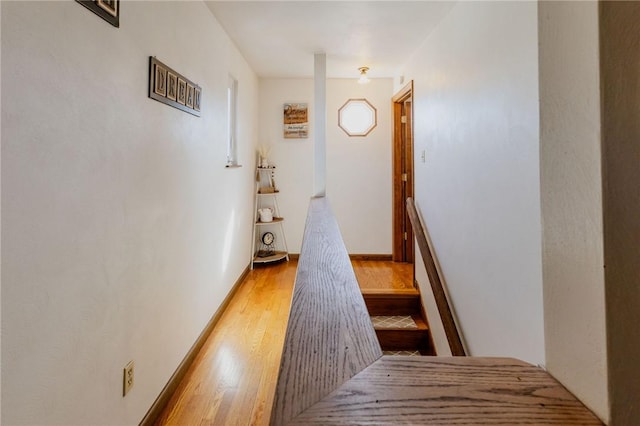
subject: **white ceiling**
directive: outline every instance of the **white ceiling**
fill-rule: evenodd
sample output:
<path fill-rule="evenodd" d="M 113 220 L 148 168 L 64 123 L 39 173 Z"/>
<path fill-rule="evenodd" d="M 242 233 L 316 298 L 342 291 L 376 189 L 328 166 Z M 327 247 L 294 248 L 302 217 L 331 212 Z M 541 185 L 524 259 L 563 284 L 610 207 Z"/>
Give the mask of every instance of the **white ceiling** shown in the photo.
<path fill-rule="evenodd" d="M 355 78 L 358 74 L 358 68 L 362 66 L 370 67 L 369 77 L 397 77 L 398 71 L 416 50 L 438 23 L 454 5 L 453 1 L 275 1 L 209 1 L 205 2 L 253 69 L 260 77 L 312 77 L 314 68 L 314 53 L 327 53 L 327 78 Z"/>

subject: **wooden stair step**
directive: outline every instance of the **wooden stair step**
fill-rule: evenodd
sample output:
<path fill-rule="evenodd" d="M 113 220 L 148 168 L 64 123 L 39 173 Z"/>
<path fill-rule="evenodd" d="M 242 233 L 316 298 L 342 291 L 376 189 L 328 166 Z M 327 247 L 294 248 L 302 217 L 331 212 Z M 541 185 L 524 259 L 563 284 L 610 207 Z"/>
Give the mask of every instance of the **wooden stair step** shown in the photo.
<path fill-rule="evenodd" d="M 391 288 L 387 289 L 381 288 L 362 288 L 361 291 L 363 295 L 418 295 L 420 294 L 417 288 L 412 287 L 410 288 L 397 288 L 393 289 Z"/>
<path fill-rule="evenodd" d="M 380 316 L 372 316 L 372 322 L 379 342 L 383 350 L 392 351 L 418 351 L 423 354 L 433 354 L 433 350 L 431 346 L 430 333 L 427 325 L 420 315 L 411 315 L 412 325 L 407 324 L 406 316 L 396 316 L 395 320 L 386 316 L 382 318 L 383 322 L 381 326 Z M 393 326 L 394 321 L 398 323 L 398 326 Z"/>
<path fill-rule="evenodd" d="M 362 290 L 363 297 L 367 308 L 371 316 L 392 315 L 408 315 L 419 314 L 421 305 L 419 292 L 415 289 L 400 289 L 395 291 L 385 290 Z"/>
<path fill-rule="evenodd" d="M 429 335 L 429 331 L 422 329 L 376 329 L 375 331 L 378 339 L 383 350 L 417 350 L 422 352 L 431 350 Z"/>
<path fill-rule="evenodd" d="M 375 316 L 371 316 L 371 320 L 374 328 L 381 329 L 395 329 L 399 328 L 404 329 L 408 328 L 411 329 L 417 329 L 418 325 L 414 317 L 417 317 L 414 315 L 403 315 L 383 316 L 377 315 Z"/>

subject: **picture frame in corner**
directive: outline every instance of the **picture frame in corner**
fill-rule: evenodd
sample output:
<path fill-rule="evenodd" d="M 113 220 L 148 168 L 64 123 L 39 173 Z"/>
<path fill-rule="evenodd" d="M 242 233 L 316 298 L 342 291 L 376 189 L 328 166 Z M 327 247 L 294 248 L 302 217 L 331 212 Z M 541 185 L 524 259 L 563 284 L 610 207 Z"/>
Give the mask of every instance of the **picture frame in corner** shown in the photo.
<path fill-rule="evenodd" d="M 80 4 L 94 13 L 110 24 L 115 27 L 119 27 L 120 4 L 120 0 L 75 0 Z"/>

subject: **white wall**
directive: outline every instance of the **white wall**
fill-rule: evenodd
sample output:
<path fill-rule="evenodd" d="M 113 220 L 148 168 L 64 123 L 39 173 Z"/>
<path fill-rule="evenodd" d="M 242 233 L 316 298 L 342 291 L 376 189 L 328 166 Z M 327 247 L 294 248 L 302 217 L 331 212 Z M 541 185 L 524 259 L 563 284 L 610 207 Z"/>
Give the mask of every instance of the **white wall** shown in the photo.
<path fill-rule="evenodd" d="M 327 195 L 331 203 L 349 253 L 366 254 L 391 254 L 391 178 L 391 111 L 392 79 L 374 79 L 367 85 L 359 85 L 355 79 L 327 79 Z M 279 206 L 285 219 L 284 225 L 289 251 L 299 254 L 308 204 L 313 192 L 313 79 L 260 79 L 260 142 L 271 144 L 272 159 L 276 166 L 276 181 L 281 191 L 278 198 Z M 377 109 L 378 125 L 367 137 L 349 137 L 337 126 L 338 110 L 349 98 L 364 98 L 368 99 Z M 284 139 L 282 135 L 282 104 L 291 102 L 307 103 L 309 107 L 310 126 L 308 139 Z"/>
<path fill-rule="evenodd" d="M 602 191 L 598 9 L 598 2 L 540 2 L 539 6 L 540 62 L 540 149 L 543 238 L 543 264 L 546 364 L 548 371 L 603 419 L 608 419 L 606 332 L 605 317 Z"/>
<path fill-rule="evenodd" d="M 115 29 L 76 2 L 2 2 L 2 404 L 3 424 L 138 424 L 249 261 L 252 215 L 253 162 L 257 120 L 257 79 L 202 2 L 121 2 L 121 28 Z M 201 119 L 147 98 L 148 56 L 154 55 L 203 87 Z M 245 168 L 225 170 L 226 83 L 230 72 L 239 80 L 239 157 Z M 135 386 L 126 398 L 122 397 L 122 369 L 129 360 L 135 360 Z"/>
<path fill-rule="evenodd" d="M 535 2 L 459 2 L 428 38 L 404 69 L 405 80 L 414 79 L 415 185 L 416 201 L 430 233 L 470 354 L 477 356 L 513 356 L 536 364 L 544 362 L 539 186 L 537 51 L 537 11 Z M 417 278 L 423 291 L 429 289 L 424 270 L 418 269 Z M 426 150 L 426 163 L 421 162 L 421 150 Z"/>
<path fill-rule="evenodd" d="M 282 215 L 285 219 L 283 225 L 289 252 L 300 253 L 307 210 L 313 191 L 314 121 L 313 104 L 314 88 L 312 79 L 260 79 L 259 90 L 259 143 L 271 146 L 271 160 L 276 166 L 275 179 L 280 191 L 278 195 L 278 204 Z M 284 103 L 306 103 L 308 107 L 309 126 L 308 139 L 283 139 L 283 107 Z"/>
<path fill-rule="evenodd" d="M 350 254 L 392 254 L 392 124 L 391 99 L 393 95 L 392 79 L 371 79 L 370 83 L 362 85 L 355 79 L 329 79 L 327 87 L 327 193 L 340 228 L 347 249 Z M 338 110 L 351 98 L 366 98 L 377 110 L 377 126 L 365 137 L 349 137 L 338 125 Z"/>

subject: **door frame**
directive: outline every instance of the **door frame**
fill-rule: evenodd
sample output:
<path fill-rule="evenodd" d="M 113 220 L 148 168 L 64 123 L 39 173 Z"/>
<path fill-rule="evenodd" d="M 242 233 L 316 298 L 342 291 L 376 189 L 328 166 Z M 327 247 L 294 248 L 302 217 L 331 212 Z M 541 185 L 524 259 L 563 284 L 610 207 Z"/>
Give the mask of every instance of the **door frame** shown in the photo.
<path fill-rule="evenodd" d="M 406 198 L 414 196 L 413 134 L 413 79 L 392 97 L 393 123 L 393 171 L 392 175 L 393 199 L 392 259 L 396 262 L 413 262 L 414 256 L 413 234 L 407 213 Z M 411 100 L 410 109 L 406 115 L 406 124 L 402 119 L 403 106 L 407 100 Z M 403 125 L 405 129 L 407 137 L 403 139 Z M 403 183 L 403 173 L 406 173 L 406 184 Z M 406 193 L 403 197 L 403 185 L 405 186 Z"/>

